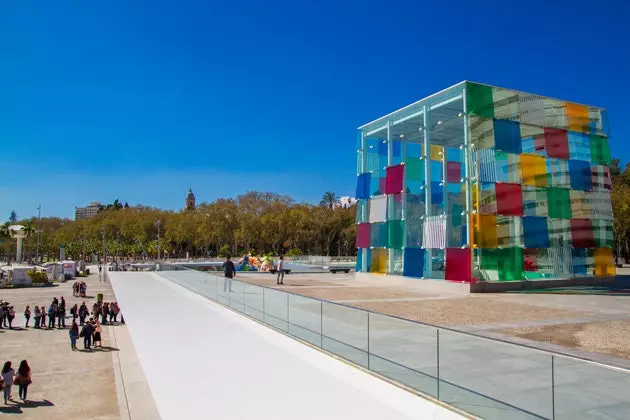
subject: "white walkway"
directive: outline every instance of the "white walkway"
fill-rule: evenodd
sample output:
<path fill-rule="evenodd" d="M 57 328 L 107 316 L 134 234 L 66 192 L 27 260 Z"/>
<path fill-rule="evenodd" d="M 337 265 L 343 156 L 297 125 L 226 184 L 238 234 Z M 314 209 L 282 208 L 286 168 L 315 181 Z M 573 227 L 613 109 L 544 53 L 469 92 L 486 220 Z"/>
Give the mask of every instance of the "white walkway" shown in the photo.
<path fill-rule="evenodd" d="M 416 419 L 461 419 L 459 415 L 365 373 L 195 294 L 152 273 L 111 272 L 111 280 L 138 355 L 162 419 L 268 419 L 272 420 L 341 419 L 381 420 Z"/>

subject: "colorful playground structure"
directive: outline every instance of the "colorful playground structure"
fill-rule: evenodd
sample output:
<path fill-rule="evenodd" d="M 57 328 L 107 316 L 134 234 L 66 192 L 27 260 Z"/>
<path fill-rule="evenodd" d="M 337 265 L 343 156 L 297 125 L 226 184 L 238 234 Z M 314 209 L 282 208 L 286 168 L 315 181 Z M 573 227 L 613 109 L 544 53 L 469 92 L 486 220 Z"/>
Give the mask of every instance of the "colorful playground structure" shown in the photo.
<path fill-rule="evenodd" d="M 271 258 L 267 256 L 259 257 L 249 254 L 241 258 L 238 263 L 236 267 L 236 271 L 257 271 L 266 272 L 273 271 L 274 266 L 274 262 Z"/>

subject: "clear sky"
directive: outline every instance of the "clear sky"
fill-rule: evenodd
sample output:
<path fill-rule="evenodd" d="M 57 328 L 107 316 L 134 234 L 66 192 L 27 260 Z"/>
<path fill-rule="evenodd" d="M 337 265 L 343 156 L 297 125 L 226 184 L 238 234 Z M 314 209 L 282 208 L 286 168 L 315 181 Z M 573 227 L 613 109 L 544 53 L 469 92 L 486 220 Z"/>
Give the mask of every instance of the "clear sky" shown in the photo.
<path fill-rule="evenodd" d="M 327 189 L 343 195 L 354 193 L 356 127 L 462 80 L 471 80 L 608 108 L 612 131 L 611 149 L 625 164 L 630 158 L 628 119 L 629 115 L 630 7 L 626 1 L 529 1 L 525 2 L 455 1 L 240 1 L 218 2 L 190 0 L 112 1 L 2 1 L 0 9 L 0 220 L 15 208 L 21 218 L 34 215 L 39 202 L 44 215 L 72 216 L 74 207 L 95 200 L 109 203 L 115 199 L 167 208 L 181 208 L 190 184 L 200 202 L 253 190 L 269 190 L 291 195 L 298 200 L 315 202 Z"/>

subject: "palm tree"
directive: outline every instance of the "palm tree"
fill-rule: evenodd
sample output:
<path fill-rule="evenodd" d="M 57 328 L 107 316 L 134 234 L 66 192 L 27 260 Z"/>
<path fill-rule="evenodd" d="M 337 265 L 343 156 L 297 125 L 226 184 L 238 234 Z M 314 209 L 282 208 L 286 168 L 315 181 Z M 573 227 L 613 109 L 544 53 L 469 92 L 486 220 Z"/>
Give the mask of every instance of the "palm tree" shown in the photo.
<path fill-rule="evenodd" d="M 328 207 L 330 209 L 334 208 L 339 202 L 339 200 L 334 192 L 330 191 L 324 193 L 321 200 L 320 201 L 320 205 Z"/>

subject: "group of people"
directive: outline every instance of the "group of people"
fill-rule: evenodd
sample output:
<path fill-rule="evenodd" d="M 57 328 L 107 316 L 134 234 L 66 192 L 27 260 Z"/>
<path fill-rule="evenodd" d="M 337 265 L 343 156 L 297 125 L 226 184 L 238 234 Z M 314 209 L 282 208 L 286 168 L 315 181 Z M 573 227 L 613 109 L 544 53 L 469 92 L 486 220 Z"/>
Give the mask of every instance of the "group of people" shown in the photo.
<path fill-rule="evenodd" d="M 24 312 L 25 322 L 25 327 L 29 327 L 30 318 L 34 316 L 34 328 L 38 329 L 43 328 L 65 328 L 66 326 L 65 321 L 67 312 L 65 299 L 62 297 L 59 299 L 54 297 L 47 310 L 45 306 L 37 307 L 39 306 L 35 306 L 32 312 L 29 305 L 27 305 Z"/>
<path fill-rule="evenodd" d="M 84 342 L 84 349 L 90 351 L 92 350 L 92 346 L 102 348 L 102 326 L 97 317 L 96 319 L 91 318 L 86 322 L 82 324 L 82 328 L 80 330 L 78 324 L 74 321 L 70 329 L 69 333 L 71 348 L 74 352 L 77 348 L 76 343 L 78 338 L 83 338 Z"/>
<path fill-rule="evenodd" d="M 15 316 L 15 312 L 14 307 L 7 302 L 0 302 L 0 329 L 5 328 L 12 329 L 12 323 Z"/>
<path fill-rule="evenodd" d="M 87 286 L 85 282 L 86 281 L 78 281 L 73 284 L 73 296 L 76 297 L 81 297 L 85 298 L 87 293 Z"/>
<path fill-rule="evenodd" d="M 17 385 L 19 389 L 19 397 L 23 402 L 27 402 L 27 398 L 28 386 L 32 383 L 31 374 L 31 369 L 26 360 L 22 360 L 16 374 L 16 372 L 12 367 L 12 361 L 6 361 L 3 366 L 1 373 L 0 384 L 0 390 L 3 390 L 4 396 L 4 404 L 7 405 L 9 401 L 13 401 L 12 390 L 13 385 Z"/>
<path fill-rule="evenodd" d="M 36 305 L 32 311 L 29 304 L 24 310 L 25 326 L 27 329 L 32 316 L 34 319 L 34 328 L 38 329 L 45 328 L 66 328 L 66 320 L 67 314 L 66 303 L 64 297 L 54 297 L 47 310 L 44 304 L 40 307 Z M 79 319 L 79 326 L 83 326 L 91 313 L 96 321 L 100 320 L 99 324 L 111 324 L 118 323 L 118 316 L 122 317 L 120 321 L 123 325 L 125 322 L 119 306 L 117 302 L 95 302 L 90 311 L 85 301 L 81 305 L 75 304 L 69 310 L 74 325 Z M 0 329 L 4 327 L 13 328 L 12 323 L 15 317 L 15 310 L 7 301 L 0 303 Z"/>

